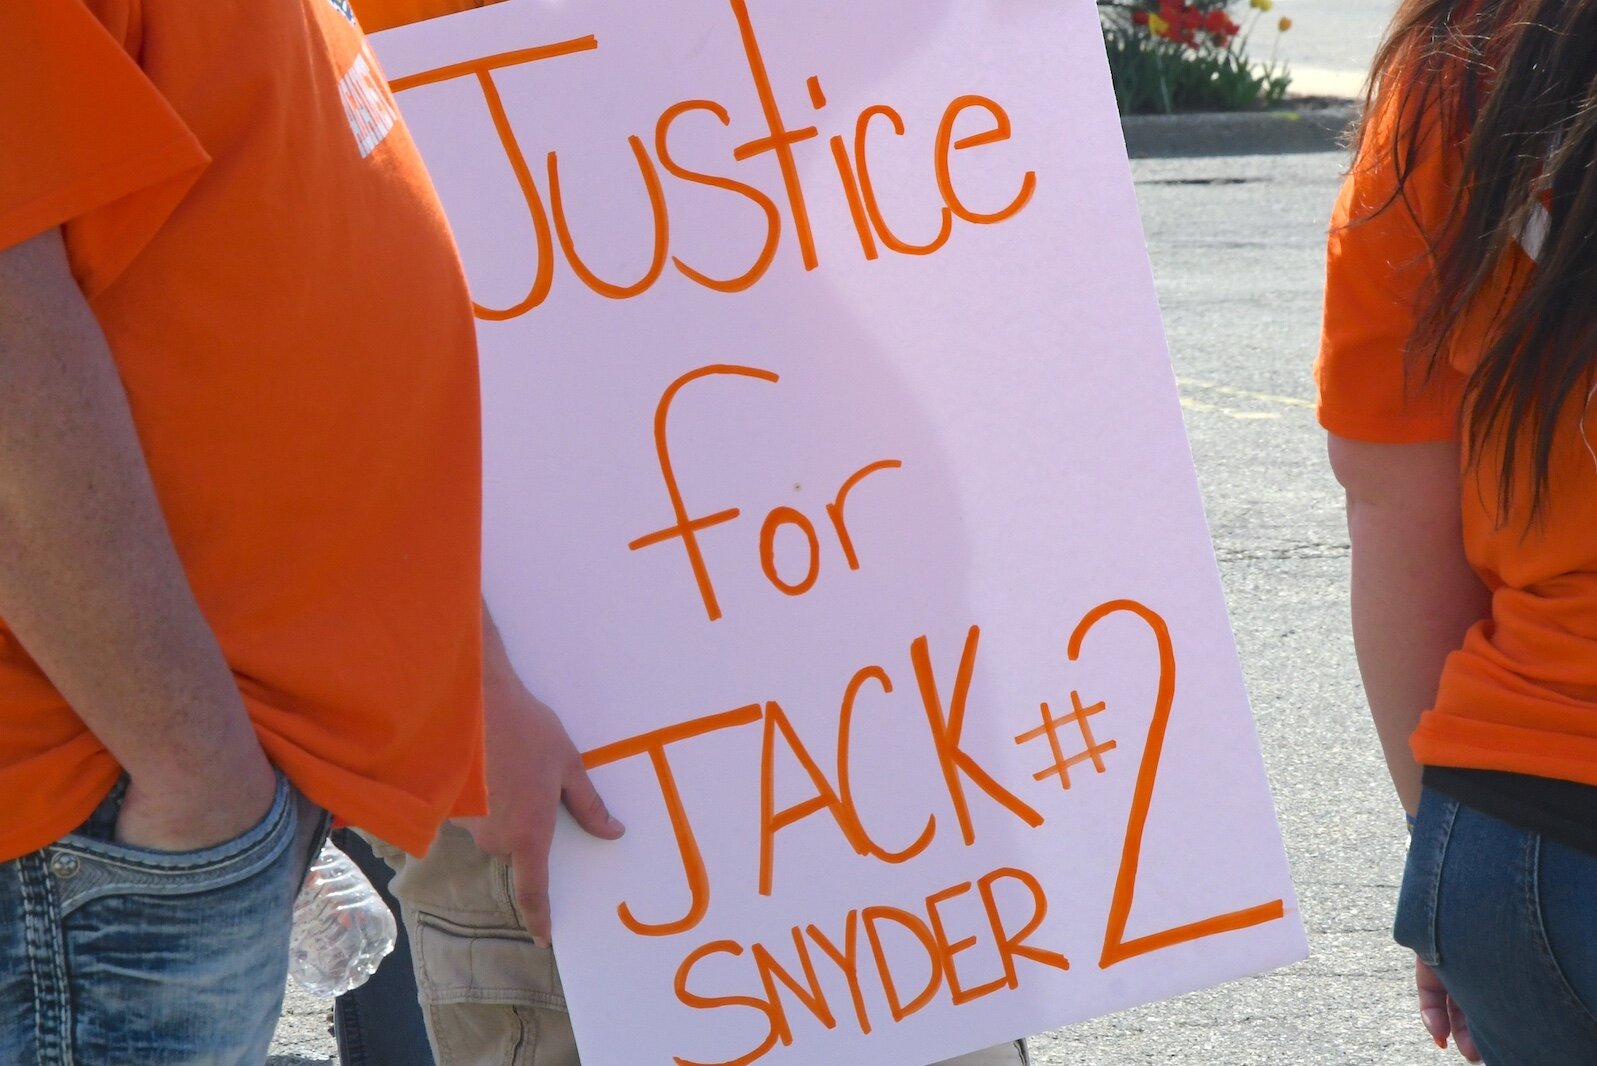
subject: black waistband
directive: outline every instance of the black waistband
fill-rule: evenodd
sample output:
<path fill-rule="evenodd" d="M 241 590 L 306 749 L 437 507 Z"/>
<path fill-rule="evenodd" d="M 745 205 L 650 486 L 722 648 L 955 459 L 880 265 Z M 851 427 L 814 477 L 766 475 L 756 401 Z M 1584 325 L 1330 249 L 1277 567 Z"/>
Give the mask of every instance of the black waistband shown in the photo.
<path fill-rule="evenodd" d="M 1580 783 L 1506 772 L 1433 766 L 1424 768 L 1424 785 L 1498 819 L 1597 857 L 1597 787 Z"/>

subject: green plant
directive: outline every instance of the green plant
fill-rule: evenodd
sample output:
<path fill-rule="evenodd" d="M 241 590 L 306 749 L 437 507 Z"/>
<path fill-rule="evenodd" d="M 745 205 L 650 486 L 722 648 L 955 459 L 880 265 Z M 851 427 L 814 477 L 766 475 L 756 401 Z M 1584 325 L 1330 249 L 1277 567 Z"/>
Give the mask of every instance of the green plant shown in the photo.
<path fill-rule="evenodd" d="M 1291 80 L 1285 64 L 1274 61 L 1256 62 L 1247 56 L 1247 46 L 1262 17 L 1273 8 L 1274 0 L 1248 0 L 1252 13 L 1245 28 L 1228 13 L 1237 0 L 1099 0 L 1101 21 L 1111 74 L 1121 113 L 1169 113 L 1194 110 L 1243 110 L 1269 107 L 1283 99 Z M 1276 33 L 1290 29 L 1290 19 L 1280 19 Z"/>

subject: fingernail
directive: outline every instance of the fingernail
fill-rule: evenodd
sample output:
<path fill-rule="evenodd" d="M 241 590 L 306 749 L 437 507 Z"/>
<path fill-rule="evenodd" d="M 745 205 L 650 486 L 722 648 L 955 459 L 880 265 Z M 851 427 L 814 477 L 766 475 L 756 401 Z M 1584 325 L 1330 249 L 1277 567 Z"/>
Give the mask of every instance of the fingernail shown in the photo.
<path fill-rule="evenodd" d="M 550 941 L 545 937 L 533 934 L 532 938 L 534 945 L 541 949 L 548 949 L 550 946 Z"/>
<path fill-rule="evenodd" d="M 623 823 L 612 815 L 608 816 L 607 828 L 614 835 L 619 836 L 625 833 L 626 829 Z"/>

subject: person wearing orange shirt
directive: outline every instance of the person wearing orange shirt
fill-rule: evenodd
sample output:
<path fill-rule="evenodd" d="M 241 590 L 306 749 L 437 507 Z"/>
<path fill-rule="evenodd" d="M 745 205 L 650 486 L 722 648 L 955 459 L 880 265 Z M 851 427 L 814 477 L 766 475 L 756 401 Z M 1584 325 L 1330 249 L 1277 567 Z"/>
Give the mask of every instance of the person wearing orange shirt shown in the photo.
<path fill-rule="evenodd" d="M 1352 553 L 1353 634 L 1369 703 L 1413 835 L 1394 928 L 1399 942 L 1415 951 L 1421 1020 L 1440 1047 L 1452 1036 L 1467 1059 L 1525 1065 L 1597 1062 L 1597 607 L 1597 304 L 1590 295 L 1597 272 L 1597 117 L 1590 98 L 1597 81 L 1597 0 L 1404 0 L 1377 63 L 1367 120 L 1336 212 L 1330 244 L 1323 346 L 1316 372 L 1334 472 L 1346 489 Z"/>
<path fill-rule="evenodd" d="M 9 0 L 0 7 L 0 798 L 0 1061 L 8 1066 L 254 1064 L 264 1061 L 285 990 L 291 906 L 330 813 L 420 854 L 448 816 L 464 817 L 520 867 L 541 854 L 523 806 L 566 795 L 597 832 L 614 833 L 557 722 L 513 683 L 480 603 L 478 392 L 472 312 L 458 258 L 428 177 L 346 0 Z M 484 696 L 500 753 L 526 752 L 525 775 L 485 819 Z"/>

